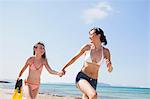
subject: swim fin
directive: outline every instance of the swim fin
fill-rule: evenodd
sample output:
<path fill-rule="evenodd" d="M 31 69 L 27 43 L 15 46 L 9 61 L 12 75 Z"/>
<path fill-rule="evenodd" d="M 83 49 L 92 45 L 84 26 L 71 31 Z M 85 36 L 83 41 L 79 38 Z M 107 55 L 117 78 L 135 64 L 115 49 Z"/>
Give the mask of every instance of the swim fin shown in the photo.
<path fill-rule="evenodd" d="M 22 87 L 22 79 L 19 80 L 18 79 L 15 85 L 14 93 L 13 94 L 12 99 L 22 99 L 23 94 Z"/>

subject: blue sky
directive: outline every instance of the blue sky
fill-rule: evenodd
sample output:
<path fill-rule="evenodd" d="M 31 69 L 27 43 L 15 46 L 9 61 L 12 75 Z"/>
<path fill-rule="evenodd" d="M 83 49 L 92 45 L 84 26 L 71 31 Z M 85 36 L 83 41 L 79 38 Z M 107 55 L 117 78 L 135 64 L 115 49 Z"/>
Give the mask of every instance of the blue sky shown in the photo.
<path fill-rule="evenodd" d="M 46 47 L 46 52 L 49 64 L 52 68 L 56 70 L 60 70 L 65 63 L 78 52 L 81 47 L 86 43 L 89 43 L 89 39 L 88 34 L 89 30 L 94 27 L 101 27 L 104 31 L 107 38 L 108 43 L 107 47 L 110 49 L 114 70 L 111 74 L 107 72 L 105 62 L 101 66 L 99 73 L 99 77 L 98 81 L 114 85 L 146 87 L 150 87 L 150 61 L 148 60 L 150 55 L 149 50 L 149 31 L 148 6 L 150 2 L 145 0 L 91 0 L 93 1 L 85 0 L 43 0 L 0 0 L 0 46 L 1 44 L 0 53 L 0 79 L 16 79 L 17 75 L 24 64 L 27 58 L 31 56 L 33 51 L 32 50 L 33 45 L 37 42 L 40 41 L 44 42 Z M 67 72 L 65 76 L 61 78 L 51 75 L 44 69 L 41 76 L 41 80 L 44 84 L 45 82 L 52 83 L 56 82 L 59 83 L 63 82 L 70 83 L 74 83 L 76 75 L 80 70 L 83 65 L 84 56 L 83 56 L 67 69 Z M 21 78 L 27 78 L 28 71 L 26 71 Z"/>

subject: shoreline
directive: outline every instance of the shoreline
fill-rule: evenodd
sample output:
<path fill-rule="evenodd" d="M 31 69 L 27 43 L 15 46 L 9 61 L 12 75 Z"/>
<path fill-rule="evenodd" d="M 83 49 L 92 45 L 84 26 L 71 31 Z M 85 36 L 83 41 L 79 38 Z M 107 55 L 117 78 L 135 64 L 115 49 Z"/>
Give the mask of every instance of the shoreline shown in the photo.
<path fill-rule="evenodd" d="M 82 97 L 72 96 L 67 95 L 69 96 L 64 96 L 52 94 L 40 93 L 38 94 L 36 99 L 82 99 L 80 98 Z M 4 89 L 0 88 L 0 98 L 5 99 L 11 99 L 14 91 L 14 89 L 5 89 L 7 88 Z M 25 99 L 25 97 L 23 94 L 23 99 Z"/>
<path fill-rule="evenodd" d="M 107 86 L 98 86 L 97 92 L 98 94 L 98 98 L 103 99 L 132 99 L 133 96 L 136 99 L 150 99 L 150 96 L 148 95 L 150 91 L 150 88 L 143 88 L 129 87 Z M 73 85 L 65 84 L 41 84 L 39 92 L 36 99 L 81 99 L 82 95 L 78 89 Z M 7 84 L 3 83 L 2 85 L 0 82 L 0 99 L 11 99 L 14 91 L 14 83 Z M 24 96 L 27 90 L 25 86 L 23 88 Z M 25 99 L 25 97 L 22 98 Z"/>

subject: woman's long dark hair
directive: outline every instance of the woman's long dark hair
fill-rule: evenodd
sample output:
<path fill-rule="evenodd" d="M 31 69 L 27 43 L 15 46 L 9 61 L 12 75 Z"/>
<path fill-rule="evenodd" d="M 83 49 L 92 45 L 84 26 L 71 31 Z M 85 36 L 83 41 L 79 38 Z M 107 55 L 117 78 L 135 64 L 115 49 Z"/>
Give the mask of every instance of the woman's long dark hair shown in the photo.
<path fill-rule="evenodd" d="M 33 55 L 35 55 L 35 53 L 34 48 L 38 48 L 37 47 L 38 44 L 44 46 L 45 47 L 44 43 L 40 42 L 36 43 L 33 47 Z M 43 59 L 46 59 L 46 50 L 45 52 L 42 56 Z"/>
<path fill-rule="evenodd" d="M 90 31 L 95 30 L 95 32 L 98 36 L 99 33 L 101 35 L 100 40 L 104 45 L 107 45 L 106 35 L 105 37 L 103 30 L 100 28 L 95 28 L 95 27 L 90 30 Z"/>

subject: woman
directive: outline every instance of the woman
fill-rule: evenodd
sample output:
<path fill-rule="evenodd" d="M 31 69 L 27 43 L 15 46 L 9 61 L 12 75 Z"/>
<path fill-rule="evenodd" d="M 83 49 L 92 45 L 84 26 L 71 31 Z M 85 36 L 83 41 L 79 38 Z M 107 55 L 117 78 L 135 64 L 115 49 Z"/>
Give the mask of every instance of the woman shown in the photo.
<path fill-rule="evenodd" d="M 46 67 L 47 71 L 51 74 L 62 76 L 63 74 L 63 72 L 57 72 L 51 69 L 46 58 L 46 56 L 45 47 L 43 43 L 39 42 L 33 47 L 33 55 L 35 55 L 30 57 L 30 59 L 29 57 L 25 64 L 21 71 L 20 71 L 18 79 L 19 79 L 28 66 L 29 66 L 29 74 L 26 81 L 25 82 L 25 83 L 28 87 L 29 90 L 28 91 L 27 99 L 35 99 L 38 93 L 39 88 L 40 84 L 40 78 L 43 67 L 44 66 Z"/>
<path fill-rule="evenodd" d="M 96 89 L 98 76 L 98 72 L 100 67 L 103 60 L 104 59 L 106 60 L 106 64 L 109 72 L 111 72 L 113 68 L 112 69 L 110 54 L 109 49 L 102 46 L 102 44 L 105 45 L 107 44 L 107 42 L 106 38 L 102 29 L 98 28 L 94 28 L 89 31 L 89 37 L 91 41 L 91 43 L 89 44 L 85 44 L 77 54 L 68 62 L 66 64 L 62 69 L 62 70 L 65 74 L 65 69 L 70 65 L 76 61 L 80 56 L 84 54 L 85 56 L 85 60 L 82 67 L 80 72 L 77 74 L 76 81 L 76 85 L 80 90 L 83 94 L 83 99 L 97 99 L 97 94 Z"/>

